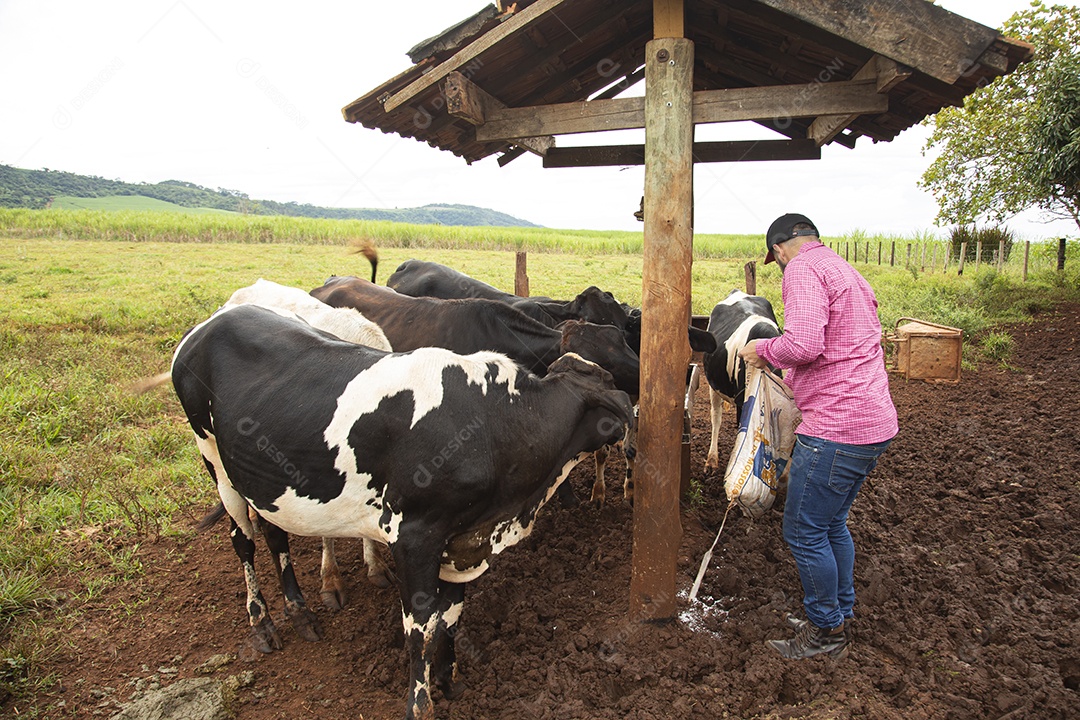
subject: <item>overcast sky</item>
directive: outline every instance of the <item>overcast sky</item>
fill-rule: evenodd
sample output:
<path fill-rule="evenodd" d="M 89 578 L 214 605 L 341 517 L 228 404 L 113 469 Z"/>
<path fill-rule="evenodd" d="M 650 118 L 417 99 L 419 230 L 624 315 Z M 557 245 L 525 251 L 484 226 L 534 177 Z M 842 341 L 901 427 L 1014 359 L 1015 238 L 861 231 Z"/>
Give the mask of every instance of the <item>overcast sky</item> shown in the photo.
<path fill-rule="evenodd" d="M 189 181 L 207 187 L 239 190 L 254 198 L 342 207 L 410 207 L 433 203 L 460 203 L 493 208 L 548 227 L 641 230 L 634 217 L 643 188 L 643 168 L 542 169 L 540 158 L 527 154 L 501 169 L 493 156 L 468 167 L 461 159 L 418 142 L 344 122 L 340 108 L 410 66 L 407 49 L 486 6 L 484 0 L 414 0 L 410 2 L 282 2 L 271 0 L 258 3 L 178 0 L 0 0 L 0 163 L 31 169 L 47 168 L 132 182 Z M 809 215 L 827 236 L 851 232 L 909 234 L 932 229 L 937 204 L 915 184 L 930 161 L 920 153 L 928 130 L 915 126 L 888 144 L 861 139 L 854 150 L 828 145 L 818 161 L 697 165 L 695 173 L 696 230 L 711 233 L 763 233 L 773 218 L 791 210 Z M 995 28 L 1028 2 L 1024 0 L 938 0 L 946 9 Z M 1009 223 L 1023 238 L 1035 239 L 1077 232 L 1070 223 L 1044 224 L 1033 212 Z M 742 123 L 698 129 L 698 140 L 778 138 L 757 125 Z M 614 138 L 600 135 L 558 138 L 559 145 L 643 142 L 643 131 L 625 131 Z"/>

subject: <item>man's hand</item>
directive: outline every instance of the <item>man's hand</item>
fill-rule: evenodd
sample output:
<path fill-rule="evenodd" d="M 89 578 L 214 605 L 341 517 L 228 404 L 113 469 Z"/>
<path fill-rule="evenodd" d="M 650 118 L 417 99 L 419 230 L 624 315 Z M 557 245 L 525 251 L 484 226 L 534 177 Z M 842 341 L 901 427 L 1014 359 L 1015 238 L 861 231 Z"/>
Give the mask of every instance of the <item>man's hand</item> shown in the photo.
<path fill-rule="evenodd" d="M 768 363 L 756 353 L 756 348 L 758 340 L 754 339 L 749 341 L 738 353 L 739 357 L 747 364 L 764 370 L 769 368 Z"/>

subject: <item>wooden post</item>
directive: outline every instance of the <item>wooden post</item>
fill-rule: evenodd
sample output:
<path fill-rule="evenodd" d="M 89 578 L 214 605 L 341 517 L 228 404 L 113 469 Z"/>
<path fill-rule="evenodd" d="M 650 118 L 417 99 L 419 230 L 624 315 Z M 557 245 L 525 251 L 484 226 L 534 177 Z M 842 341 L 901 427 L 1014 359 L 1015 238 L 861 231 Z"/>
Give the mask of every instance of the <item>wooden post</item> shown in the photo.
<path fill-rule="evenodd" d="M 870 261 L 870 241 L 866 241 L 864 261 L 868 265 Z"/>
<path fill-rule="evenodd" d="M 1066 248 L 1066 238 L 1060 238 L 1058 242 L 1057 263 L 1057 272 L 1063 272 L 1065 268 Z"/>
<path fill-rule="evenodd" d="M 671 618 L 676 610 L 676 568 L 682 533 L 679 506 L 684 395 L 690 352 L 685 329 L 689 325 L 692 254 L 692 107 L 694 48 L 692 41 L 681 38 L 657 38 L 646 44 L 645 153 L 645 181 L 640 408 L 635 484 L 630 618 L 640 621 Z M 654 0 L 654 25 L 657 33 L 681 26 L 682 2 Z"/>
<path fill-rule="evenodd" d="M 920 271 L 925 271 L 926 263 L 927 246 L 925 242 L 923 242 L 922 245 L 920 267 Z"/>
<path fill-rule="evenodd" d="M 912 267 L 912 244 L 907 242 L 907 252 L 906 263 L 905 267 Z"/>
<path fill-rule="evenodd" d="M 1029 267 L 1030 247 L 1030 241 L 1025 241 L 1022 276 L 1022 281 L 1027 283 Z"/>
<path fill-rule="evenodd" d="M 980 240 L 976 242 L 975 261 L 975 270 L 977 273 L 981 263 L 982 249 L 982 241 Z"/>
<path fill-rule="evenodd" d="M 515 294 L 521 297 L 529 297 L 529 280 L 527 272 L 527 253 L 519 250 L 516 254 L 515 283 Z"/>
<path fill-rule="evenodd" d="M 850 259 L 849 247 L 850 243 L 848 241 L 844 241 L 844 257 L 845 261 L 849 261 Z"/>
<path fill-rule="evenodd" d="M 895 254 L 896 244 L 895 240 L 891 242 L 890 264 L 890 268 L 895 266 Z"/>
<path fill-rule="evenodd" d="M 958 271 L 958 275 L 962 276 L 964 270 L 964 266 L 966 258 L 967 241 L 961 243 L 960 248 L 959 257 L 958 264 L 959 262 Z"/>
<path fill-rule="evenodd" d="M 756 261 L 750 261 L 744 265 L 745 285 L 746 289 L 745 292 L 749 295 L 757 295 L 756 288 Z"/>
<path fill-rule="evenodd" d="M 877 256 L 877 264 L 880 266 L 882 263 L 882 259 L 883 243 L 879 240 L 879 244 Z"/>
<path fill-rule="evenodd" d="M 858 263 L 858 242 L 857 239 L 854 243 L 854 263 Z"/>

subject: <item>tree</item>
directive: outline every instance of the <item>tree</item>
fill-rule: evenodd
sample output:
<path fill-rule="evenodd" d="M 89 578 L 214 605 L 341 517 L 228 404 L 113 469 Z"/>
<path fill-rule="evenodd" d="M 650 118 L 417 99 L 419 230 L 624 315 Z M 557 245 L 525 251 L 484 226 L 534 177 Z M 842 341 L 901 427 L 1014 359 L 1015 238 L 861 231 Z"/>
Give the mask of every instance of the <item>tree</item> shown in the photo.
<path fill-rule="evenodd" d="M 1052 218 L 1071 218 L 1080 228 L 1080 8 L 1034 2 L 1029 10 L 1017 12 L 1005 24 L 1001 33 L 1033 44 L 1034 54 L 1030 61 L 968 95 L 962 107 L 944 109 L 933 117 L 934 129 L 923 151 L 939 148 L 941 152 L 924 173 L 919 185 L 932 191 L 939 207 L 936 223 L 972 223 L 981 218 L 998 223 L 1028 208 L 1038 208 Z"/>

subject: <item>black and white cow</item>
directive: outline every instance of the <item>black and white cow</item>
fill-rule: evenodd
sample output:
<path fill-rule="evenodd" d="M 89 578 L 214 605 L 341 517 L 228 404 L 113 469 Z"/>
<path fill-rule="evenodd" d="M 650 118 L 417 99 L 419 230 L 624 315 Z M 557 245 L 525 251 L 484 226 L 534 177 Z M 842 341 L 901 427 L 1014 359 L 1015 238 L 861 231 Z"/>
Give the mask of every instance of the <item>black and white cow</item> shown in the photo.
<path fill-rule="evenodd" d="M 255 305 L 223 309 L 188 333 L 177 347 L 172 366 L 173 382 L 200 451 L 232 521 L 232 542 L 244 568 L 249 618 L 256 647 L 265 653 L 282 646 L 255 576 L 253 530 L 247 510 L 252 507 L 272 531 L 265 533 L 279 562 L 287 615 L 302 636 L 317 635 L 290 563 L 287 533 L 311 536 L 366 537 L 388 544 L 396 565 L 410 665 L 405 717 L 433 719 L 431 681 L 450 699 L 460 693 L 453 640 L 463 604 L 464 584 L 485 572 L 492 557 L 530 534 L 538 511 L 579 461 L 625 434 L 633 413 L 629 398 L 603 369 L 570 353 L 555 360 L 541 379 L 500 353 L 482 352 L 462 356 L 438 347 L 393 354 L 352 344 Z"/>
<path fill-rule="evenodd" d="M 703 370 L 710 389 L 711 423 L 711 439 L 705 467 L 719 468 L 718 437 L 725 402 L 734 403 L 737 421 L 741 414 L 744 397 L 746 377 L 745 365 L 737 353 L 749 340 L 774 337 L 780 334 L 771 304 L 764 297 L 752 296 L 734 289 L 728 296 L 714 307 L 709 319 L 708 332 L 715 338 L 716 350 L 703 354 Z"/>

